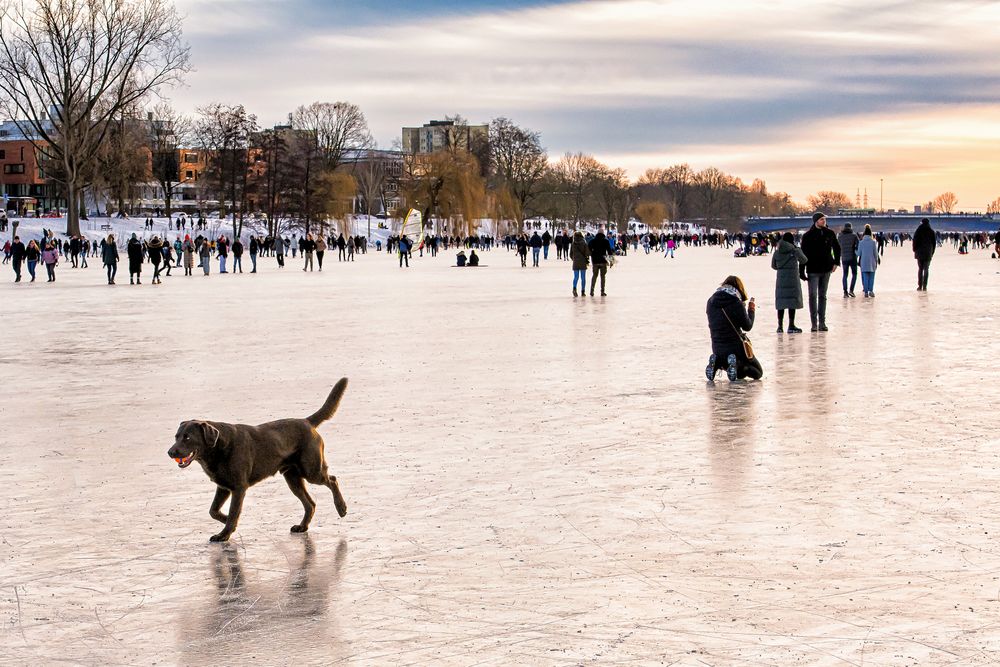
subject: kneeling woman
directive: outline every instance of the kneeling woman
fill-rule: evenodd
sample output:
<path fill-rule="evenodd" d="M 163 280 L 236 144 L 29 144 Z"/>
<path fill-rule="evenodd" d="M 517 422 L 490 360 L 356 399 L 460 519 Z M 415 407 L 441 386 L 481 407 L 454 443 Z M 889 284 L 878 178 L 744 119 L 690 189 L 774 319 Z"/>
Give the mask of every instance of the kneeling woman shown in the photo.
<path fill-rule="evenodd" d="M 751 298 L 748 307 L 743 306 L 748 299 L 746 290 L 740 278 L 735 276 L 728 276 L 707 302 L 707 317 L 711 336 L 713 352 L 706 368 L 707 380 L 713 381 L 718 370 L 726 369 L 729 381 L 746 378 L 759 379 L 763 376 L 763 369 L 756 358 L 748 358 L 744 348 L 742 333 L 752 329 L 755 313 L 755 303 Z"/>

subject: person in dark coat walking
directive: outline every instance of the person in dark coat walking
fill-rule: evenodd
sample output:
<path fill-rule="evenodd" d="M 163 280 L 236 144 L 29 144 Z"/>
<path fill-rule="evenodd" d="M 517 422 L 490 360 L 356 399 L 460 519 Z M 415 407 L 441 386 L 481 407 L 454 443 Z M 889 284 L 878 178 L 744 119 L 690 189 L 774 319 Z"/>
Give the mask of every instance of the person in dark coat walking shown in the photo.
<path fill-rule="evenodd" d="M 249 251 L 252 264 L 252 269 L 250 273 L 257 273 L 257 257 L 260 250 L 260 245 L 256 236 L 252 235 L 250 238 Z M 321 266 L 321 259 L 320 264 Z"/>
<path fill-rule="evenodd" d="M 801 249 L 807 258 L 807 263 L 801 269 L 800 279 L 808 281 L 809 305 L 811 324 L 811 331 L 827 331 L 826 318 L 827 292 L 830 278 L 840 262 L 840 245 L 834 232 L 827 227 L 826 215 L 817 211 L 813 216 L 813 226 L 802 236 Z"/>
<path fill-rule="evenodd" d="M 572 260 L 573 280 L 573 297 L 578 297 L 577 286 L 577 282 L 579 281 L 581 295 L 585 296 L 587 287 L 586 278 L 587 269 L 589 265 L 591 252 L 582 231 L 577 230 L 574 234 L 571 245 L 568 252 Z"/>
<path fill-rule="evenodd" d="M 107 270 L 108 285 L 115 285 L 114 281 L 117 271 L 117 267 L 119 259 L 119 255 L 116 242 L 113 233 L 107 237 L 102 248 L 102 261 Z"/>
<path fill-rule="evenodd" d="M 337 237 L 336 243 L 338 250 L 338 261 L 347 261 L 346 252 L 346 248 L 347 246 L 346 241 L 342 233 Z"/>
<path fill-rule="evenodd" d="M 926 291 L 929 274 L 929 267 L 937 246 L 936 234 L 930 225 L 929 219 L 923 218 L 920 224 L 913 234 L 912 247 L 918 266 L 918 291 Z"/>
<path fill-rule="evenodd" d="M 21 267 L 26 255 L 26 248 L 19 236 L 15 236 L 11 248 L 11 254 L 13 269 L 15 273 L 15 282 L 20 282 L 22 277 L 21 274 Z"/>
<path fill-rule="evenodd" d="M 606 278 L 608 267 L 610 262 L 609 258 L 613 252 L 611 245 L 604 232 L 603 225 L 589 244 L 591 262 L 593 266 L 590 289 L 590 296 L 593 297 L 596 284 L 599 276 L 601 284 L 601 290 L 600 294 L 602 297 L 606 296 Z"/>
<path fill-rule="evenodd" d="M 127 244 L 127 253 L 129 261 L 130 284 L 142 284 L 140 279 L 143 261 L 143 249 L 142 244 L 135 233 L 133 233 Z"/>
<path fill-rule="evenodd" d="M 404 233 L 397 243 L 397 247 L 399 255 L 399 265 L 401 269 L 405 263 L 406 267 L 409 267 L 408 259 L 412 246 L 411 240 Z"/>
<path fill-rule="evenodd" d="M 840 257 L 843 273 L 842 278 L 844 298 L 855 298 L 854 290 L 857 280 L 858 274 L 857 251 L 859 239 L 853 229 L 852 224 L 848 221 L 838 237 L 841 251 Z M 850 287 L 848 287 L 848 275 L 849 271 L 851 275 Z"/>
<path fill-rule="evenodd" d="M 147 244 L 147 248 L 149 259 L 153 266 L 154 272 L 152 280 L 152 284 L 157 284 L 161 283 L 160 274 L 161 270 L 160 266 L 162 257 L 163 244 L 158 237 L 154 235 Z"/>
<path fill-rule="evenodd" d="M 743 343 L 744 339 L 743 332 L 752 329 L 755 317 L 755 304 L 753 298 L 749 298 L 749 304 L 745 307 L 748 297 L 747 292 L 740 278 L 736 276 L 728 276 L 708 301 L 706 311 L 712 344 L 712 351 L 706 369 L 706 376 L 709 382 L 714 382 L 716 372 L 725 368 L 729 381 L 746 378 L 759 379 L 764 375 L 762 368 L 756 357 L 748 358 Z"/>
<path fill-rule="evenodd" d="M 794 243 L 794 235 L 786 231 L 772 256 L 771 267 L 777 271 L 775 291 L 775 306 L 778 316 L 778 322 L 777 333 L 783 333 L 784 310 L 788 310 L 789 320 L 788 333 L 801 333 L 802 329 L 795 326 L 795 320 L 796 310 L 803 308 L 803 298 L 800 277 L 800 267 L 807 262 L 807 257 Z"/>
<path fill-rule="evenodd" d="M 242 256 L 244 252 L 244 247 L 238 235 L 234 240 L 231 248 L 233 257 L 232 273 L 236 273 L 237 271 L 242 274 Z"/>
<path fill-rule="evenodd" d="M 521 268 L 526 267 L 526 261 L 528 245 L 528 240 L 525 233 L 521 233 L 516 240 L 516 251 L 520 258 Z"/>
<path fill-rule="evenodd" d="M 542 236 L 543 252 L 543 256 L 546 261 L 548 257 L 549 247 L 552 241 L 552 237 L 549 231 L 547 229 Z"/>
<path fill-rule="evenodd" d="M 316 247 L 316 244 L 311 233 L 305 235 L 307 236 L 299 241 L 299 249 L 304 257 L 303 271 L 314 271 L 314 255 Z"/>
<path fill-rule="evenodd" d="M 532 249 L 532 267 L 539 267 L 539 262 L 540 252 L 543 245 L 542 239 L 536 231 L 530 239 L 529 244 Z"/>

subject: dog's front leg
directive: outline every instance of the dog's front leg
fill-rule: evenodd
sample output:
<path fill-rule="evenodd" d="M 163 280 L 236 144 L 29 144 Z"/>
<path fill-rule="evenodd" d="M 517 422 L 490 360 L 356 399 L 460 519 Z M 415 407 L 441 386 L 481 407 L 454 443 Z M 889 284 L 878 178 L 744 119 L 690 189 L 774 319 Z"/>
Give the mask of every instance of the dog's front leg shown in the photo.
<path fill-rule="evenodd" d="M 211 537 L 209 541 L 216 542 L 222 542 L 227 541 L 236 528 L 241 513 L 243 500 L 246 492 L 246 488 L 236 488 L 231 491 L 231 497 L 228 514 L 225 527 L 221 532 Z"/>
<path fill-rule="evenodd" d="M 232 493 L 228 490 L 220 486 L 217 489 L 216 494 L 210 509 L 210 516 L 219 522 L 226 523 L 228 519 L 227 515 L 220 511 L 222 506 Z"/>

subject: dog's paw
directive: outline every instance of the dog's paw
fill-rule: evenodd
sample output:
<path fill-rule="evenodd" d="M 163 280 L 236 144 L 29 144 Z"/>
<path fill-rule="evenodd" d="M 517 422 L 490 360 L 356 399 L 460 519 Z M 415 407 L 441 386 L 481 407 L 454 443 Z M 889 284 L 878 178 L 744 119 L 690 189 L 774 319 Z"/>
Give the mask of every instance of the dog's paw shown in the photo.
<path fill-rule="evenodd" d="M 227 542 L 230 536 L 224 533 L 216 534 L 210 537 L 210 542 Z"/>
<path fill-rule="evenodd" d="M 303 526 L 299 524 L 291 526 L 290 533 L 304 533 L 308 531 L 308 526 Z"/>

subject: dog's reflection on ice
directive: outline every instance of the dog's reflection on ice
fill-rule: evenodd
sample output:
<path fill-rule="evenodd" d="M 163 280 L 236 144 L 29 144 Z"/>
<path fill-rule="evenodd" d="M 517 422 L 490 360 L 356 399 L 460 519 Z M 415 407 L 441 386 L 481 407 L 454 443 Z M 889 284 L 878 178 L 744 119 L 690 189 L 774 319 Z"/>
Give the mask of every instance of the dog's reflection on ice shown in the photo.
<path fill-rule="evenodd" d="M 244 564 L 251 561 L 239 544 L 229 543 L 210 547 L 210 569 L 215 587 L 205 614 L 184 614 L 180 638 L 192 660 L 216 654 L 222 645 L 232 643 L 235 650 L 251 651 L 259 659 L 272 653 L 279 656 L 286 648 L 314 646 L 328 658 L 337 650 L 326 642 L 336 643 L 335 618 L 329 621 L 331 597 L 338 589 L 348 550 L 346 539 L 341 539 L 332 554 L 320 554 L 309 532 L 290 540 L 293 546 L 282 548 L 287 562 L 287 575 L 283 566 L 259 567 Z"/>

